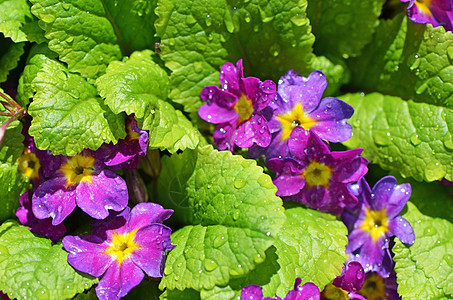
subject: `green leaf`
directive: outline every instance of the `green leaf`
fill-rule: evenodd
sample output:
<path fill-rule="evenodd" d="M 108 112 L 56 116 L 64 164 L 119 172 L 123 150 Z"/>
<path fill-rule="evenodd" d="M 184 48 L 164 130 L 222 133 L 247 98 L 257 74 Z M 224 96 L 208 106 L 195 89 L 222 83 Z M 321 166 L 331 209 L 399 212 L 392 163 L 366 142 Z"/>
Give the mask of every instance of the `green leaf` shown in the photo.
<path fill-rule="evenodd" d="M 37 91 L 29 108 L 29 113 L 33 118 L 29 133 L 34 136 L 37 147 L 42 150 L 51 150 L 54 155 L 61 154 L 71 156 L 81 152 L 85 147 L 94 150 L 100 147 L 102 143 L 117 142 L 118 138 L 125 138 L 125 132 L 123 115 L 114 115 L 103 103 L 102 99 L 98 97 L 96 88 L 80 76 L 69 72 L 63 65 L 46 57 L 42 67 L 32 82 L 32 86 Z"/>
<path fill-rule="evenodd" d="M 27 41 L 28 40 L 26 34 L 20 28 L 25 24 L 27 19 L 31 20 L 32 16 L 29 4 L 27 0 L 4 0 L 0 2 L 0 9 L 3 13 L 0 16 L 0 30 L 4 35 L 4 36 L 12 39 L 15 43 Z"/>
<path fill-rule="evenodd" d="M 151 60 L 153 54 L 149 49 L 141 52 L 134 52 L 130 58 L 126 58 L 122 62 L 116 61 L 111 63 L 108 68 L 106 74 L 97 79 L 96 83 L 101 95 L 105 99 L 105 103 L 116 113 L 124 112 L 128 114 L 135 114 L 136 119 L 141 123 L 142 128 L 150 131 L 149 147 L 163 150 L 167 150 L 171 153 L 188 148 L 193 149 L 199 144 L 199 133 L 181 112 L 174 109 L 172 105 L 164 101 L 168 94 L 168 77 L 164 70 Z"/>
<path fill-rule="evenodd" d="M 276 294 L 283 298 L 293 286 L 297 277 L 302 278 L 302 284 L 306 282 L 313 282 L 322 290 L 324 286 L 332 282 L 335 277 L 341 274 L 343 265 L 346 260 L 344 249 L 347 243 L 347 230 L 341 221 L 336 220 L 334 216 L 309 209 L 298 207 L 285 210 L 287 219 L 279 233 L 273 246 L 266 251 L 266 257 L 262 257 L 263 263 L 244 277 L 231 280 L 228 287 L 216 287 L 210 291 L 205 290 L 201 292 L 202 298 L 207 299 L 232 299 L 240 295 L 241 289 L 247 285 L 254 284 L 262 286 L 264 296 L 272 297 Z"/>
<path fill-rule="evenodd" d="M 156 23 L 156 32 L 161 38 L 162 58 L 172 72 L 170 79 L 171 85 L 170 99 L 183 105 L 185 110 L 195 116 L 202 102 L 199 95 L 204 86 L 218 83 L 219 69 L 227 61 L 236 62 L 239 58 L 244 58 L 244 67 L 247 74 L 258 75 L 263 79 L 277 80 L 291 68 L 303 74 L 308 73 L 313 56 L 312 47 L 315 38 L 310 32 L 311 28 L 305 13 L 307 0 L 271 0 L 231 1 L 215 0 L 175 1 L 159 0 L 156 13 L 159 17 Z"/>
<path fill-rule="evenodd" d="M 419 181 L 425 180 L 429 182 L 442 179 L 444 177 L 453 181 L 452 151 L 453 147 L 452 135 L 453 131 L 453 113 L 451 109 L 438 106 L 414 102 L 410 100 L 405 101 L 400 98 L 373 93 L 366 96 L 362 94 L 349 94 L 339 97 L 354 107 L 355 112 L 350 122 L 353 127 L 353 138 L 343 143 L 349 148 L 364 148 L 363 155 L 373 163 L 378 163 L 383 169 L 397 171 L 404 177 L 410 176 Z"/>
<path fill-rule="evenodd" d="M 380 25 L 377 29 L 373 41 L 363 50 L 364 56 L 348 61 L 348 65 L 352 71 L 351 80 L 351 85 L 360 88 L 399 96 L 421 102 L 447 107 L 453 107 L 453 65 L 453 40 L 451 32 L 445 32 L 442 26 L 434 28 L 430 25 L 420 24 L 407 20 L 406 13 L 390 20 L 382 20 Z"/>
<path fill-rule="evenodd" d="M 397 274 L 398 292 L 403 298 L 414 299 L 437 299 L 444 298 L 451 299 L 453 296 L 453 224 L 443 219 L 436 218 L 432 218 L 422 214 L 413 204 L 409 202 L 407 212 L 403 215 L 411 224 L 415 232 L 415 243 L 411 246 L 407 246 L 397 239 L 393 249 L 395 265 L 395 270 Z"/>
<path fill-rule="evenodd" d="M 10 71 L 16 68 L 21 57 L 24 52 L 24 43 L 16 43 L 12 42 L 10 38 L 5 38 L 0 35 L 0 83 L 4 82 L 6 81 Z"/>
<path fill-rule="evenodd" d="M 49 50 L 46 44 L 38 44 L 40 45 L 35 45 L 31 48 L 24 71 L 23 71 L 19 80 L 17 91 L 17 101 L 20 105 L 24 107 L 29 104 L 29 100 L 33 95 L 36 91 L 33 87 L 32 82 L 38 73 L 42 68 L 44 63 L 50 59 L 55 59 L 58 55 L 50 50 Z"/>
<path fill-rule="evenodd" d="M 137 286 L 132 289 L 123 299 L 126 300 L 159 300 L 160 297 L 159 297 L 162 292 L 158 289 L 158 282 L 152 281 L 147 280 L 146 276 L 144 280 Z"/>
<path fill-rule="evenodd" d="M 154 29 L 152 25 L 156 17 L 154 13 L 155 1 L 151 0 L 144 1 L 140 0 L 118 1 L 114 0 L 74 0 L 62 2 L 57 0 L 30 0 L 33 4 L 31 12 L 41 20 L 39 24 L 44 30 L 49 41 L 49 48 L 58 53 L 60 59 L 68 64 L 68 70 L 72 72 L 78 72 L 86 78 L 95 79 L 103 74 L 108 64 L 112 61 L 118 60 L 124 55 L 128 55 L 134 50 L 154 47 Z"/>
<path fill-rule="evenodd" d="M 233 156 L 230 152 L 213 150 L 211 146 L 207 146 L 194 151 L 191 157 L 194 161 L 191 175 L 187 182 L 187 200 L 192 216 L 192 224 L 200 224 L 186 226 L 172 234 L 172 242 L 178 246 L 169 253 L 163 278 L 160 287 L 172 290 L 176 288 L 180 290 L 187 288 L 192 288 L 196 290 L 210 289 L 217 285 L 226 285 L 231 278 L 243 276 L 261 262 L 260 257 L 264 256 L 265 250 L 271 246 L 285 219 L 281 199 L 275 195 L 276 189 L 268 175 L 262 173 L 262 168 L 256 166 L 256 161 L 247 160 L 240 156 Z M 181 159 L 179 155 L 173 155 L 172 159 Z"/>
<path fill-rule="evenodd" d="M 160 295 L 159 299 L 164 300 L 199 300 L 200 298 L 200 293 L 194 290 L 190 289 L 184 289 L 183 291 L 175 290 L 166 290 Z"/>
<path fill-rule="evenodd" d="M 2 195 L 0 201 L 0 223 L 11 217 L 15 216 L 16 209 L 19 207 L 19 198 L 22 193 L 25 189 L 26 181 L 23 175 L 19 173 L 17 169 L 17 165 L 0 164 L 0 194 Z M 6 244 L 0 243 L 1 246 Z"/>
<path fill-rule="evenodd" d="M 0 162 L 11 164 L 9 165 L 15 164 L 21 154 L 22 154 L 24 147 L 22 143 L 25 137 L 21 134 L 22 128 L 22 123 L 17 120 L 11 123 L 7 128 L 5 134 L 4 140 L 0 148 Z M 5 116 L 0 116 L 0 125 L 7 121 L 10 118 Z M 0 112 L 6 112 L 6 109 L 0 104 Z M 1 88 L 0 92 L 4 92 Z"/>
<path fill-rule="evenodd" d="M 345 58 L 358 56 L 365 45 L 370 42 L 375 29 L 379 23 L 378 18 L 381 13 L 385 0 L 364 0 L 359 2 L 351 1 L 319 0 L 310 0 L 307 12 L 313 27 L 313 34 L 317 37 L 314 46 L 316 53 L 330 57 L 341 57 Z"/>
<path fill-rule="evenodd" d="M 67 261 L 67 253 L 63 249 L 61 243 L 53 245 L 51 241 L 45 238 L 38 237 L 33 234 L 24 226 L 19 225 L 12 221 L 6 221 L 0 228 L 0 285 L 2 289 L 11 299 L 15 298 L 22 299 L 62 299 L 71 298 L 89 288 L 94 284 L 97 283 L 97 279 L 87 275 L 82 276 L 69 265 Z"/>

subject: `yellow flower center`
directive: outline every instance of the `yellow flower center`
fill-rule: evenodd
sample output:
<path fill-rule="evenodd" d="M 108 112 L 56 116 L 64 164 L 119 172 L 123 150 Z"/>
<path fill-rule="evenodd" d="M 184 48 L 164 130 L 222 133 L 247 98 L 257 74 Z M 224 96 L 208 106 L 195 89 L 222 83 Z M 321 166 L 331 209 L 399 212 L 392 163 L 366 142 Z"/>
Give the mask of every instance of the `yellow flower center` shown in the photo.
<path fill-rule="evenodd" d="M 91 182 L 91 176 L 94 171 L 94 167 L 95 159 L 91 156 L 85 156 L 81 154 L 72 157 L 64 164 L 58 169 L 64 173 L 67 179 L 67 187 L 68 187 L 74 184 L 86 181 Z"/>
<path fill-rule="evenodd" d="M 432 0 L 416 0 L 415 3 L 415 4 L 422 13 L 426 15 L 431 16 L 432 14 L 429 8 Z"/>
<path fill-rule="evenodd" d="M 317 122 L 317 121 L 305 115 L 301 103 L 297 103 L 291 111 L 285 114 L 277 115 L 276 119 L 281 123 L 282 131 L 281 141 L 288 139 L 293 129 L 299 126 L 307 130 L 314 126 Z"/>
<path fill-rule="evenodd" d="M 349 300 L 348 293 L 342 289 L 337 287 L 333 285 L 327 285 L 325 288 L 325 289 L 322 294 L 322 299 L 335 300 Z"/>
<path fill-rule="evenodd" d="M 371 275 L 366 278 L 363 286 L 359 293 L 360 294 L 369 300 L 386 299 L 387 299 L 385 292 L 385 286 L 384 279 L 375 273 L 372 273 Z"/>
<path fill-rule="evenodd" d="M 31 180 L 40 178 L 39 174 L 40 164 L 39 158 L 33 153 L 31 151 L 30 153 L 28 149 L 25 149 L 23 153 L 20 157 L 18 162 L 19 166 L 18 168 L 19 172 L 23 174 L 24 176 L 29 178 Z"/>
<path fill-rule="evenodd" d="M 242 92 L 238 102 L 234 105 L 234 108 L 237 112 L 239 116 L 238 120 L 238 124 L 242 123 L 244 121 L 249 120 L 253 112 L 253 106 L 251 100 L 249 100 Z"/>
<path fill-rule="evenodd" d="M 310 188 L 314 186 L 321 186 L 328 187 L 330 178 L 332 171 L 330 167 L 322 163 L 316 161 L 312 161 L 306 168 L 302 174 L 302 177 L 305 179 L 307 188 Z"/>
<path fill-rule="evenodd" d="M 140 137 L 140 133 L 135 132 L 131 127 L 131 122 L 127 122 L 126 129 L 127 136 L 126 137 L 127 140 L 138 140 Z"/>
<path fill-rule="evenodd" d="M 136 233 L 138 229 L 130 232 L 126 234 L 120 234 L 114 233 L 110 245 L 104 252 L 109 255 L 116 260 L 120 264 L 132 254 L 136 250 L 142 248 L 137 244 L 135 243 L 135 239 Z"/>
<path fill-rule="evenodd" d="M 385 208 L 379 211 L 374 211 L 366 208 L 365 215 L 365 219 L 359 227 L 370 234 L 374 242 L 375 242 L 380 238 L 384 236 L 389 230 L 388 226 L 388 222 Z"/>

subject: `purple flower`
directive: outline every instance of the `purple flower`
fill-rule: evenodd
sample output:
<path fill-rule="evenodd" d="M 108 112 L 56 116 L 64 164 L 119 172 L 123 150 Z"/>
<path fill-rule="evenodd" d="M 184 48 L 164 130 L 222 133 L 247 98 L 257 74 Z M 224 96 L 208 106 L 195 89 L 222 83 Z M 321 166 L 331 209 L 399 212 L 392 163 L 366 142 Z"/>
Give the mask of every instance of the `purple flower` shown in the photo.
<path fill-rule="evenodd" d="M 347 266 L 343 266 L 342 274 L 334 280 L 332 285 L 327 285 L 321 295 L 322 299 L 330 300 L 343 299 L 366 300 L 366 299 L 357 293 L 362 287 L 365 280 L 365 273 L 363 268 L 360 263 L 353 261 L 349 262 Z"/>
<path fill-rule="evenodd" d="M 401 299 L 397 292 L 397 288 L 398 286 L 396 280 L 396 274 L 393 269 L 388 278 L 383 278 L 376 273 L 372 272 L 367 274 L 365 281 L 362 288 L 358 293 L 362 295 L 367 299 L 372 300 L 397 300 Z"/>
<path fill-rule="evenodd" d="M 161 277 L 166 259 L 166 252 L 174 248 L 170 239 L 171 229 L 161 223 L 170 217 L 173 211 L 150 202 L 137 204 L 131 211 L 128 207 L 121 213 L 111 216 L 105 220 L 95 222 L 92 235 L 84 236 L 64 236 L 63 241 L 63 246 L 69 252 L 68 262 L 76 269 L 96 277 L 103 276 L 96 288 L 96 293 L 99 299 L 118 299 L 126 295 L 130 290 L 141 282 L 145 274 L 152 277 Z"/>
<path fill-rule="evenodd" d="M 97 158 L 103 160 L 106 166 L 113 170 L 118 170 L 123 168 L 128 169 L 136 169 L 140 161 L 140 156 L 144 156 L 146 155 L 149 142 L 149 135 L 148 131 L 139 129 L 133 114 L 126 119 L 126 129 L 127 135 L 125 139 L 120 139 L 115 146 L 111 143 L 102 145 L 93 155 Z"/>
<path fill-rule="evenodd" d="M 300 278 L 296 278 L 294 289 L 289 291 L 285 297 L 284 300 L 320 300 L 320 292 L 318 288 L 314 283 L 308 282 L 301 286 L 300 287 L 301 280 Z M 241 291 L 241 300 L 282 300 L 281 298 L 276 295 L 274 299 L 270 297 L 263 298 L 262 288 L 257 285 L 251 285 L 244 287 Z"/>
<path fill-rule="evenodd" d="M 355 182 L 362 178 L 367 171 L 368 160 L 359 156 L 363 149 L 354 149 L 342 152 L 331 152 L 328 145 L 321 140 L 317 135 L 310 130 L 307 131 L 297 127 L 292 133 L 288 143 L 290 151 L 296 157 L 283 159 L 277 158 L 273 158 L 268 161 L 268 165 L 269 169 L 278 173 L 273 180 L 278 189 L 277 196 L 285 196 L 302 203 L 312 208 L 331 213 L 337 214 L 341 214 L 344 208 L 352 208 L 357 205 L 358 201 L 348 188 L 348 184 Z M 299 142 L 302 140 L 307 142 Z"/>
<path fill-rule="evenodd" d="M 205 86 L 201 92 L 201 98 L 208 102 L 200 107 L 199 114 L 202 119 L 210 123 L 219 124 L 216 128 L 213 135 L 214 142 L 221 151 L 227 149 L 233 152 L 235 145 L 243 148 L 248 148 L 255 144 L 264 147 L 269 145 L 271 138 L 267 122 L 270 117 L 270 110 L 266 108 L 275 95 L 276 91 L 276 87 L 275 83 L 269 80 L 262 82 L 257 78 L 253 77 L 248 77 L 244 78 L 243 73 L 242 60 L 239 60 L 235 66 L 228 62 L 223 65 L 220 72 L 220 82 L 222 89 L 216 86 Z"/>
<path fill-rule="evenodd" d="M 417 23 L 426 23 L 431 24 L 435 27 L 442 26 L 448 31 L 452 31 L 452 19 L 453 15 L 452 8 L 452 0 L 400 0 L 403 2 L 409 2 L 407 10 L 409 19 Z"/>
<path fill-rule="evenodd" d="M 339 99 L 331 97 L 321 99 L 323 93 L 327 85 L 325 75 L 320 71 L 313 71 L 308 78 L 303 77 L 293 70 L 289 70 L 279 81 L 277 96 L 269 105 L 273 110 L 273 116 L 269 123 L 269 128 L 272 135 L 272 141 L 270 145 L 267 149 L 256 147 L 250 148 L 250 156 L 255 157 L 265 155 L 269 158 L 282 156 L 287 157 L 289 153 L 288 145 L 288 141 L 292 131 L 296 128 L 310 129 L 323 139 L 332 142 L 343 142 L 350 138 L 352 133 L 352 127 L 345 121 L 352 116 L 354 111 L 352 107 Z"/>
<path fill-rule="evenodd" d="M 42 235 L 51 240 L 55 242 L 62 238 L 66 233 L 66 229 L 63 223 L 56 226 L 52 226 L 52 219 L 48 218 L 40 220 L 35 217 L 32 211 L 31 194 L 29 190 L 27 190 L 20 196 L 19 200 L 21 205 L 22 206 L 17 209 L 16 214 L 21 224 L 28 226 L 30 231 L 37 234 Z"/>
<path fill-rule="evenodd" d="M 383 277 L 388 277 L 393 266 L 391 257 L 389 251 L 388 239 L 395 234 L 403 243 L 409 244 L 413 244 L 415 238 L 413 229 L 407 220 L 398 215 L 405 205 L 410 197 L 411 191 L 410 183 L 398 185 L 396 179 L 391 176 L 387 176 L 378 181 L 371 191 L 370 187 L 364 178 L 359 181 L 358 186 L 355 190 L 358 193 L 359 203 L 358 209 L 343 212 L 342 218 L 350 232 L 348 236 L 349 243 L 346 248 L 347 252 L 351 253 L 355 256 L 354 260 L 360 261 L 366 272 L 374 271 Z"/>
<path fill-rule="evenodd" d="M 35 216 L 39 219 L 43 219 L 51 217 L 53 225 L 58 225 L 78 206 L 85 212 L 92 217 L 98 219 L 105 219 L 108 215 L 108 209 L 119 211 L 123 210 L 126 206 L 128 202 L 128 193 L 125 181 L 119 176 L 111 171 L 103 169 L 103 162 L 96 159 L 86 150 L 81 153 L 72 157 L 63 157 L 61 166 L 50 179 L 41 184 L 36 190 L 32 199 L 32 209 Z"/>

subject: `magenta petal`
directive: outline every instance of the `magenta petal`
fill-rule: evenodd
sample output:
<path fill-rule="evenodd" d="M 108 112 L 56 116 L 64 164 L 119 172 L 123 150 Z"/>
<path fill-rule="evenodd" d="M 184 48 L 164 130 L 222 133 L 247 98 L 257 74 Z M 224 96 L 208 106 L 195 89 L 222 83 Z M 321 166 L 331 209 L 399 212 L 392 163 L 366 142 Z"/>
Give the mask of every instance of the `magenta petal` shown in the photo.
<path fill-rule="evenodd" d="M 210 104 L 204 104 L 200 107 L 198 112 L 200 117 L 204 120 L 210 123 L 216 124 L 223 123 L 238 119 L 238 114 L 235 109 L 225 108 L 221 107 L 214 103 Z"/>
<path fill-rule="evenodd" d="M 368 161 L 366 158 L 361 157 L 357 157 L 340 165 L 336 166 L 336 171 L 334 175 L 336 181 L 343 183 L 351 183 L 355 182 L 359 180 L 367 173 L 368 169 L 367 167 Z"/>
<path fill-rule="evenodd" d="M 118 299 L 124 296 L 129 293 L 131 289 L 140 284 L 144 277 L 143 271 L 138 267 L 130 260 L 126 258 L 120 266 L 118 263 L 114 262 L 99 282 L 98 286 L 96 288 L 96 294 L 99 299 Z"/>
<path fill-rule="evenodd" d="M 207 86 L 202 89 L 200 96 L 203 100 L 207 101 L 208 106 L 209 105 L 216 103 L 215 104 L 221 107 L 228 109 L 228 108 L 232 109 L 234 104 L 238 101 L 238 95 L 230 93 L 231 92 L 221 90 L 221 89 L 216 86 L 212 85 L 213 86 Z"/>
<path fill-rule="evenodd" d="M 412 227 L 408 221 L 402 217 L 401 216 L 397 216 L 397 217 L 390 221 L 389 224 L 389 229 L 393 235 L 396 235 L 403 243 L 411 245 L 414 243 L 415 237 L 414 231 Z"/>
<path fill-rule="evenodd" d="M 170 237 L 171 229 L 164 225 L 160 224 L 154 224 L 144 227 L 137 231 L 137 234 L 134 241 L 143 248 L 135 250 L 131 256 L 132 261 L 143 270 L 145 271 L 148 276 L 155 277 L 162 277 L 166 259 L 166 251 L 173 249 L 174 247 L 171 243 Z"/>
<path fill-rule="evenodd" d="M 321 295 L 319 289 L 314 283 L 308 282 L 301 286 L 300 286 L 293 290 L 289 291 L 287 295 L 285 296 L 284 300 L 319 300 L 321 299 Z"/>
<path fill-rule="evenodd" d="M 235 144 L 241 148 L 249 148 L 255 143 L 259 146 L 264 147 L 269 146 L 271 139 L 271 135 L 268 128 L 266 119 L 262 115 L 258 114 L 254 114 L 248 121 L 242 123 L 236 131 L 235 134 Z"/>
<path fill-rule="evenodd" d="M 348 252 L 353 252 L 358 249 L 364 244 L 367 243 L 371 243 L 371 239 L 368 233 L 358 229 L 357 230 L 353 230 L 348 236 L 348 244 L 346 248 Z"/>
<path fill-rule="evenodd" d="M 145 203 L 141 203 L 137 204 L 131 212 L 129 217 L 128 224 L 128 229 L 131 231 L 151 224 L 152 223 L 161 223 L 169 218 L 172 214 L 174 210 L 168 209 L 164 209 L 161 205 L 154 203 L 149 202 Z"/>
<path fill-rule="evenodd" d="M 237 61 L 237 68 L 233 63 L 229 62 L 224 63 L 220 70 L 219 78 L 221 87 L 225 90 L 228 90 L 236 95 L 240 95 L 240 89 L 239 80 L 243 77 L 242 72 L 243 72 L 242 67 L 242 59 Z"/>
<path fill-rule="evenodd" d="M 348 292 L 355 292 L 359 291 L 362 287 L 365 280 L 365 274 L 364 270 L 362 266 L 359 262 L 353 261 L 347 264 L 347 266 L 343 267 L 343 271 L 341 276 L 337 277 L 333 282 L 334 285 Z"/>
<path fill-rule="evenodd" d="M 352 128 L 350 124 L 346 123 L 346 120 L 339 121 L 323 121 L 316 124 L 310 129 L 315 131 L 321 138 L 335 143 L 338 142 L 343 142 L 349 139 L 352 135 Z"/>
<path fill-rule="evenodd" d="M 288 141 L 288 146 L 289 152 L 295 156 L 295 157 L 300 158 L 305 157 L 306 153 L 305 154 L 305 150 L 308 146 L 308 142 L 310 134 L 310 130 L 305 130 L 301 127 L 297 127 L 293 129 L 293 130 Z"/>
<path fill-rule="evenodd" d="M 62 177 L 58 177 L 53 179 L 46 181 L 39 186 L 33 195 L 32 202 L 32 209 L 35 216 L 39 219 L 43 219 L 51 217 L 53 225 L 58 225 L 73 211 L 76 206 L 76 194 L 74 189 L 67 190 L 65 189 L 66 179 Z"/>
<path fill-rule="evenodd" d="M 276 92 L 276 86 L 274 82 L 270 80 L 267 80 L 263 82 L 260 82 L 257 90 L 252 100 L 254 109 L 256 111 L 260 111 L 267 107 L 270 102 L 271 101 L 272 101 L 275 96 Z"/>
<path fill-rule="evenodd" d="M 387 204 L 392 196 L 393 190 L 397 184 L 397 180 L 392 176 L 387 176 L 380 179 L 375 185 L 372 190 L 374 197 L 371 201 L 368 201 L 369 207 L 373 210 L 379 211 L 387 207 Z"/>
<path fill-rule="evenodd" d="M 77 236 L 65 236 L 62 241 L 65 250 L 69 252 L 68 258 L 68 262 L 76 269 L 96 277 L 100 276 L 107 270 L 114 260 L 107 254 L 103 253 L 108 247 L 108 243 L 97 244 L 84 240 Z"/>
<path fill-rule="evenodd" d="M 305 184 L 305 181 L 302 176 L 281 175 L 273 179 L 274 186 L 275 185 L 276 185 L 278 189 L 276 193 L 277 196 L 292 196 L 300 192 L 300 190 L 304 188 Z"/>
<path fill-rule="evenodd" d="M 261 286 L 255 285 L 248 285 L 241 290 L 241 300 L 261 300 L 263 299 L 263 295 Z"/>
<path fill-rule="evenodd" d="M 76 187 L 77 201 L 77 205 L 85 212 L 92 217 L 98 219 L 105 219 L 109 214 L 108 209 L 119 211 L 125 208 L 128 202 L 128 193 L 126 184 L 123 178 L 108 170 L 103 170 L 96 176 L 91 176 L 91 182 L 82 182 Z"/>
<path fill-rule="evenodd" d="M 387 216 L 390 220 L 391 219 L 398 215 L 402 210 L 406 204 L 410 197 L 411 193 L 411 187 L 409 183 L 403 183 L 405 184 L 398 185 L 394 187 L 393 192 L 390 197 L 387 204 Z"/>
<path fill-rule="evenodd" d="M 234 135 L 236 128 L 236 126 L 232 123 L 225 123 L 218 125 L 215 129 L 213 133 L 213 140 L 215 145 L 221 150 L 228 150 L 232 152 L 234 151 Z"/>

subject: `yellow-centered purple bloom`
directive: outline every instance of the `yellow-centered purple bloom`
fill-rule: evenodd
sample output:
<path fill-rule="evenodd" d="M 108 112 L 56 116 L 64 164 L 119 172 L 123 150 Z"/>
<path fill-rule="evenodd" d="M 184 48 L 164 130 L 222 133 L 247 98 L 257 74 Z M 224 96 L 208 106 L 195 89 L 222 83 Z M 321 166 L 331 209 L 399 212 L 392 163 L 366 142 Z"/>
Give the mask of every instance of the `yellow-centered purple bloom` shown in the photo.
<path fill-rule="evenodd" d="M 351 106 L 339 99 L 331 97 L 327 97 L 322 99 L 322 95 L 327 85 L 327 81 L 324 74 L 320 71 L 313 71 L 307 78 L 300 75 L 292 69 L 279 79 L 277 94 L 275 98 L 269 105 L 273 110 L 273 116 L 269 123 L 269 129 L 272 135 L 272 140 L 270 145 L 266 149 L 255 146 L 249 150 L 251 156 L 255 158 L 264 155 L 268 158 L 277 157 L 286 157 L 289 155 L 288 142 L 292 132 L 296 128 L 313 131 L 322 139 L 332 142 L 343 142 L 350 138 L 352 133 L 352 127 L 345 122 L 352 116 L 354 111 Z"/>
<path fill-rule="evenodd" d="M 359 156 L 363 149 L 354 149 L 342 152 L 331 152 L 328 145 L 315 134 L 311 130 L 307 131 L 300 128 L 296 128 L 289 139 L 288 146 L 294 158 L 273 158 L 268 161 L 268 168 L 277 173 L 273 181 L 278 188 L 277 195 L 286 197 L 300 202 L 311 208 L 335 214 L 341 214 L 344 208 L 354 208 L 359 200 L 348 190 L 348 184 L 358 181 L 367 171 L 368 160 Z"/>
<path fill-rule="evenodd" d="M 393 267 L 392 260 L 389 251 L 389 238 L 395 235 L 404 243 L 409 244 L 413 244 L 415 238 L 413 229 L 409 222 L 405 219 L 398 215 L 404 207 L 410 197 L 411 191 L 410 183 L 398 185 L 396 179 L 391 176 L 387 176 L 378 181 L 371 191 L 371 189 L 365 179 L 361 179 L 357 186 L 353 187 L 354 192 L 358 195 L 359 201 L 359 205 L 357 209 L 345 211 L 342 218 L 349 230 L 348 238 L 349 242 L 346 248 L 346 251 L 353 254 L 355 260 L 360 262 L 364 268 L 365 272 L 374 271 L 383 277 L 388 277 Z"/>
<path fill-rule="evenodd" d="M 96 288 L 96 293 L 99 299 L 118 299 L 126 295 L 131 289 L 139 284 L 146 275 L 153 277 L 162 277 L 167 252 L 175 247 L 170 240 L 171 229 L 161 223 L 170 217 L 173 211 L 162 207 L 156 203 L 139 203 L 131 210 L 127 207 L 122 213 L 111 216 L 104 221 L 95 221 L 92 235 L 84 236 L 64 236 L 63 241 L 63 246 L 69 252 L 68 262 L 76 269 L 96 277 L 102 276 Z"/>
<path fill-rule="evenodd" d="M 319 300 L 320 298 L 320 292 L 318 287 L 314 283 L 308 282 L 300 286 L 302 280 L 298 277 L 295 282 L 294 289 L 289 291 L 283 300 Z M 262 287 L 258 285 L 248 285 L 241 290 L 241 300 L 281 300 L 283 299 L 276 295 L 275 298 L 269 297 L 263 297 Z"/>
<path fill-rule="evenodd" d="M 236 66 L 229 62 L 225 63 L 221 68 L 220 75 L 220 80 L 221 88 L 213 85 L 204 87 L 200 94 L 201 98 L 208 102 L 200 107 L 199 114 L 202 119 L 210 123 L 219 124 L 216 128 L 213 134 L 214 142 L 219 149 L 223 150 L 227 149 L 233 152 L 235 145 L 241 148 L 248 148 L 255 144 L 264 147 L 269 145 L 271 138 L 267 122 L 270 117 L 271 110 L 266 111 L 269 102 L 274 98 L 276 91 L 276 87 L 275 83 L 269 80 L 262 82 L 257 78 L 253 77 L 244 77 L 243 73 L 242 60 L 236 62 Z"/>
<path fill-rule="evenodd" d="M 417 23 L 423 23 L 432 24 L 433 27 L 442 26 L 448 31 L 452 31 L 452 19 L 453 15 L 452 8 L 452 0 L 400 0 L 403 2 L 409 2 L 407 10 L 409 19 Z"/>
<path fill-rule="evenodd" d="M 107 218 L 109 209 L 120 211 L 124 209 L 128 202 L 128 193 L 125 181 L 119 176 L 112 171 L 103 169 L 103 162 L 94 158 L 87 149 L 81 153 L 72 157 L 63 157 L 59 168 L 50 179 L 42 183 L 36 190 L 33 195 L 32 202 L 32 209 L 35 216 L 39 219 L 52 218 L 52 225 L 59 225 L 74 209 L 77 206 L 93 218 L 100 219 Z"/>
<path fill-rule="evenodd" d="M 398 286 L 396 280 L 396 274 L 394 270 L 392 270 L 388 278 L 384 278 L 380 276 L 375 272 L 371 272 L 366 275 L 366 278 L 362 288 L 358 293 L 366 298 L 364 299 L 373 300 L 397 300 L 401 299 L 397 292 Z"/>

